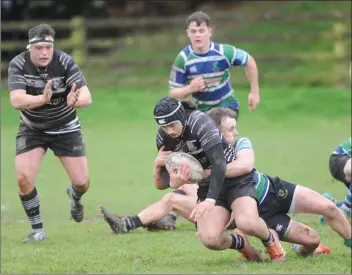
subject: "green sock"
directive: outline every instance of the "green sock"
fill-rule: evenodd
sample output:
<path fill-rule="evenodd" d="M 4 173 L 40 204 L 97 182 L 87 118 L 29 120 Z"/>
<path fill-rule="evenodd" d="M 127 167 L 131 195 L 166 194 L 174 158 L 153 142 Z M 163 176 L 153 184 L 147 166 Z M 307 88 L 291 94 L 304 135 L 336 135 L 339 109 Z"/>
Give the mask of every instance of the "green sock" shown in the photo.
<path fill-rule="evenodd" d="M 348 239 L 347 238 L 344 242 L 344 245 L 348 247 L 352 248 L 352 238 Z"/>

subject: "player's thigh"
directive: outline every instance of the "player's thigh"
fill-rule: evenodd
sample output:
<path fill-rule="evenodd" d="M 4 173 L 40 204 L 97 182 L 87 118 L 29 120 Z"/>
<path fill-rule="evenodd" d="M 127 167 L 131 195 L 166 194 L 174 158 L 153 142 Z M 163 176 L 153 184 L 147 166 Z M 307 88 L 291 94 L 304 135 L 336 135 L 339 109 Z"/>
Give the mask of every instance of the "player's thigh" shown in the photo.
<path fill-rule="evenodd" d="M 307 213 L 320 215 L 324 216 L 335 210 L 336 206 L 331 201 L 312 190 L 306 187 L 302 186 L 297 186 L 295 192 L 295 200 L 291 203 L 295 203 L 295 211 L 291 213 Z"/>
<path fill-rule="evenodd" d="M 198 185 L 196 184 L 184 184 L 184 185 L 177 189 L 178 190 L 182 190 L 186 195 L 191 196 L 197 197 L 197 195 Z"/>
<path fill-rule="evenodd" d="M 188 220 L 194 223 L 194 221 L 190 219 L 190 216 L 194 208 L 196 207 L 197 203 L 197 196 L 191 196 L 178 194 L 172 193 L 171 198 L 172 196 L 172 209 L 176 211 L 182 216 Z"/>
<path fill-rule="evenodd" d="M 271 185 L 269 189 L 269 190 L 273 190 L 277 203 L 277 212 L 285 214 L 288 213 L 295 213 L 296 209 L 296 193 L 297 185 L 286 181 L 278 177 L 274 177 L 274 178 L 268 176 Z"/>
<path fill-rule="evenodd" d="M 219 238 L 224 231 L 227 224 L 230 219 L 230 212 L 225 208 L 221 206 L 216 205 L 208 214 L 205 218 L 201 218 L 201 219 L 197 221 L 198 234 L 202 242 L 202 243 L 210 245 L 216 243 Z"/>
<path fill-rule="evenodd" d="M 346 181 L 350 183 L 351 183 L 351 158 L 349 158 L 345 165 L 343 170 L 345 175 Z"/>
<path fill-rule="evenodd" d="M 292 243 L 305 245 L 308 246 L 315 245 L 319 245 L 320 239 L 318 234 L 315 230 L 310 227 L 306 225 L 293 220 L 290 220 L 290 222 L 286 231 L 283 235 L 278 235 L 280 236 L 280 240 Z"/>
<path fill-rule="evenodd" d="M 40 164 L 42 159 L 46 152 L 47 146 L 48 148 L 48 143 L 44 135 L 33 131 L 26 126 L 20 125 L 18 133 L 16 137 L 16 150 L 15 165 L 17 177 L 18 180 L 25 178 L 29 181 L 34 182 L 35 177 L 39 169 Z"/>
<path fill-rule="evenodd" d="M 52 142 L 50 146 L 54 153 L 60 160 L 71 180 L 74 185 L 84 185 L 88 183 L 89 179 L 88 164 L 86 156 L 85 145 L 81 131 L 70 133 L 58 136 Z"/>

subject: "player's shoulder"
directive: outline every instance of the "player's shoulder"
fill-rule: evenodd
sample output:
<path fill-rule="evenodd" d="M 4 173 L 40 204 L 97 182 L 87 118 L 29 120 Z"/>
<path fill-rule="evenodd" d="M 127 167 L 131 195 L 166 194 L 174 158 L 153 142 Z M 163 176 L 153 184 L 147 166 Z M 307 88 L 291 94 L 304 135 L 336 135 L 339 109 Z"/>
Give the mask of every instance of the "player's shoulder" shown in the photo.
<path fill-rule="evenodd" d="M 28 51 L 23 51 L 10 60 L 9 64 L 10 68 L 12 66 L 14 66 L 22 68 L 27 61 L 28 61 L 28 57 L 29 55 L 25 53 L 28 53 Z"/>
<path fill-rule="evenodd" d="M 68 62 L 72 60 L 73 60 L 72 56 L 64 51 L 56 49 L 54 49 L 53 57 L 53 61 L 57 63 L 58 63 L 63 66 L 67 66 Z"/>
<path fill-rule="evenodd" d="M 209 132 L 215 129 L 217 129 L 215 123 L 211 118 L 210 116 L 203 112 L 198 110 L 194 110 L 189 114 L 188 119 L 188 125 L 190 129 L 191 133 L 199 135 L 201 133 Z"/>
<path fill-rule="evenodd" d="M 253 148 L 251 140 L 247 137 L 240 137 L 236 142 L 234 146 L 235 146 L 235 151 L 237 152 L 243 149 L 253 149 Z"/>

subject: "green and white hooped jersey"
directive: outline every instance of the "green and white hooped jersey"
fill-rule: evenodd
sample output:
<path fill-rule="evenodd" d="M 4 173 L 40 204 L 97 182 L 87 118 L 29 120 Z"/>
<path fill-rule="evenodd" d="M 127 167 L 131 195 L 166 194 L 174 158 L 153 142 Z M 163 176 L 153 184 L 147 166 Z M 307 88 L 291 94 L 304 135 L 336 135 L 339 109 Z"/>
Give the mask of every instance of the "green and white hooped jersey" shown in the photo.
<path fill-rule="evenodd" d="M 258 172 L 255 168 L 254 176 L 254 180 L 256 183 L 256 193 L 259 204 L 260 205 L 264 200 L 267 195 L 269 188 L 270 182 L 268 178 L 265 174 Z M 252 145 L 249 139 L 245 137 L 242 137 L 237 140 L 234 146 L 235 146 L 235 155 L 239 152 L 244 149 L 253 149 Z"/>
<path fill-rule="evenodd" d="M 346 140 L 346 141 L 342 143 L 334 150 L 332 154 L 335 155 L 342 155 L 346 156 L 351 157 L 351 136 L 350 138 Z"/>
<path fill-rule="evenodd" d="M 236 99 L 233 88 L 230 83 L 230 74 L 229 69 L 233 66 L 242 66 L 247 64 L 249 59 L 249 54 L 243 50 L 227 44 L 220 44 L 213 42 L 211 42 L 209 51 L 205 54 L 198 54 L 194 53 L 191 45 L 184 48 L 177 56 L 174 61 L 170 75 L 169 82 L 169 88 L 177 88 L 187 86 L 194 78 L 202 76 L 205 81 L 206 87 L 202 92 L 193 93 L 192 95 L 199 106 L 204 106 L 199 109 L 209 109 L 219 104 Z"/>

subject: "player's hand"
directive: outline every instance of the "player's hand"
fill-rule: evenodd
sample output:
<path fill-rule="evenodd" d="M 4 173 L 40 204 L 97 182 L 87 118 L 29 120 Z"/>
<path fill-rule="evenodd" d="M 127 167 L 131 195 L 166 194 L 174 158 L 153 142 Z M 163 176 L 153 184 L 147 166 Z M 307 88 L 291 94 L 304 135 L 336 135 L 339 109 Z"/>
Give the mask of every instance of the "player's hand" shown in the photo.
<path fill-rule="evenodd" d="M 214 208 L 215 204 L 215 200 L 208 200 L 206 199 L 198 204 L 193 210 L 190 216 L 190 219 L 194 220 L 196 222 L 201 219 L 203 218 L 205 219 L 210 211 Z"/>
<path fill-rule="evenodd" d="M 248 96 L 248 107 L 250 111 L 252 111 L 256 109 L 256 107 L 260 102 L 260 98 L 259 91 L 251 91 Z"/>
<path fill-rule="evenodd" d="M 73 84 L 71 88 L 71 90 L 69 94 L 67 96 L 67 105 L 70 107 L 74 107 L 76 103 L 78 100 L 80 94 L 80 90 L 78 89 L 76 89 L 76 84 Z"/>
<path fill-rule="evenodd" d="M 52 80 L 49 80 L 46 84 L 44 88 L 44 91 L 42 97 L 43 95 L 43 104 L 46 104 L 50 102 L 52 95 Z"/>
<path fill-rule="evenodd" d="M 172 171 L 170 174 L 170 181 L 172 185 L 172 188 L 176 189 L 188 183 L 188 181 L 191 175 L 191 169 L 189 164 L 188 163 L 180 162 L 178 166 L 179 167 L 172 167 Z"/>
<path fill-rule="evenodd" d="M 156 159 L 155 160 L 154 165 L 157 167 L 164 167 L 165 165 L 166 158 L 170 153 L 171 155 L 172 151 L 167 151 L 165 150 L 165 146 L 162 146 L 159 151 Z"/>
<path fill-rule="evenodd" d="M 192 93 L 196 92 L 200 92 L 204 90 L 206 87 L 205 81 L 204 81 L 203 77 L 197 77 L 191 81 L 190 84 L 191 89 Z"/>

